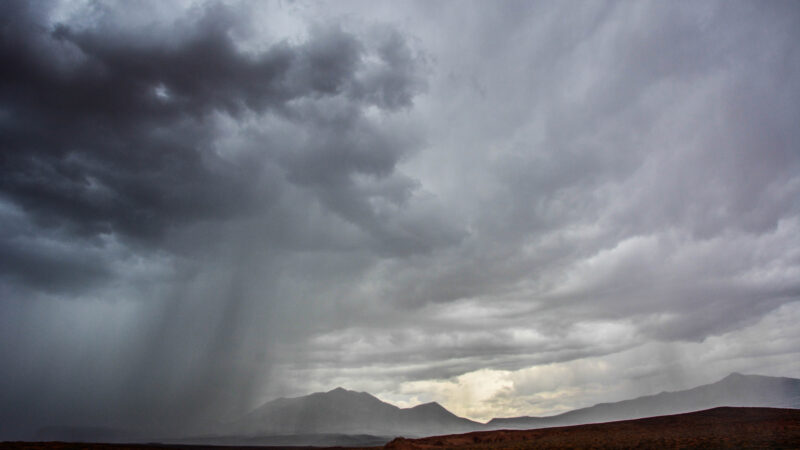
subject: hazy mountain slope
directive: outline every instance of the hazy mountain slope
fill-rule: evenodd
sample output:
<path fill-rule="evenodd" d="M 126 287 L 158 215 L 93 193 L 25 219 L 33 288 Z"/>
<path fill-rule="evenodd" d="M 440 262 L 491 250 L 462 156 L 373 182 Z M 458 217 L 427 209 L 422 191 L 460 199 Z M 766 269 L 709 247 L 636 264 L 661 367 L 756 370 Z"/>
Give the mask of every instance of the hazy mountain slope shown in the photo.
<path fill-rule="evenodd" d="M 250 413 L 234 426 L 237 432 L 249 435 L 277 435 L 323 433 L 420 436 L 445 432 L 463 432 L 479 428 L 481 424 L 454 415 L 437 403 L 430 403 L 406 409 L 402 409 L 381 401 L 370 394 L 338 388 L 328 392 L 312 394 L 304 397 L 278 399 L 265 404 Z"/>
<path fill-rule="evenodd" d="M 437 403 L 428 403 L 405 409 L 386 403 L 367 393 L 350 391 L 341 388 L 297 398 L 283 398 L 268 402 L 233 423 L 210 425 L 192 437 L 156 439 L 152 436 L 129 431 L 88 428 L 52 427 L 41 430 L 42 438 L 77 441 L 137 442 L 157 440 L 174 443 L 229 445 L 321 445 L 364 446 L 379 445 L 397 436 L 412 437 L 463 433 L 472 431 L 504 429 L 528 429 L 632 419 L 704 410 L 721 406 L 744 406 L 800 409 L 800 379 L 733 374 L 718 382 L 683 391 L 662 393 L 614 403 L 605 403 L 549 417 L 523 417 L 494 419 L 486 425 L 456 416 Z"/>
<path fill-rule="evenodd" d="M 528 430 L 500 430 L 413 439 L 397 438 L 383 448 L 388 450 L 461 449 L 553 449 L 576 448 L 615 449 L 658 449 L 671 448 L 694 449 L 800 449 L 800 410 L 793 409 L 737 407 L 720 407 L 713 409 L 688 413 L 595 424 L 589 424 Z"/>
<path fill-rule="evenodd" d="M 718 382 L 683 391 L 667 392 L 614 403 L 604 403 L 550 417 L 524 417 L 493 419 L 485 427 L 490 429 L 513 428 L 520 429 L 612 421 L 681 413 L 702 410 L 720 406 L 743 406 L 789 408 L 800 408 L 800 379 L 747 375 L 734 373 Z"/>

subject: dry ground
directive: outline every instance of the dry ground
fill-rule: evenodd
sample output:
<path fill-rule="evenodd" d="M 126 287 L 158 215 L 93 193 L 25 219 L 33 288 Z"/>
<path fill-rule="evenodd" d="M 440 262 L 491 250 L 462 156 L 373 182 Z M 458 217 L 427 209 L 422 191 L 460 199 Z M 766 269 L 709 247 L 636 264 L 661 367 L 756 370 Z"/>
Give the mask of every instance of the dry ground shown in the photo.
<path fill-rule="evenodd" d="M 385 448 L 398 449 L 444 449 L 448 448 L 467 449 L 543 449 L 592 448 L 596 449 L 633 448 L 659 449 L 668 448 L 735 449 L 752 448 L 775 449 L 800 449 L 800 410 L 768 408 L 736 408 L 724 407 L 699 412 L 634 420 L 533 430 L 477 432 L 412 440 L 397 439 L 387 444 Z"/>
<path fill-rule="evenodd" d="M 800 449 L 800 410 L 768 408 L 738 408 L 724 407 L 699 412 L 634 420 L 533 430 L 513 430 L 491 431 L 413 439 L 398 438 L 386 445 L 385 449 L 578 449 L 588 448 L 601 449 L 624 448 L 657 449 L 671 448 L 726 449 Z M 202 448 L 215 450 L 232 449 L 274 449 L 280 447 L 257 447 L 187 446 L 165 445 L 84 444 L 49 442 L 0 442 L 0 449 L 52 450 L 73 449 L 100 450 L 121 449 L 134 450 Z M 296 450 L 304 447 L 290 447 Z"/>

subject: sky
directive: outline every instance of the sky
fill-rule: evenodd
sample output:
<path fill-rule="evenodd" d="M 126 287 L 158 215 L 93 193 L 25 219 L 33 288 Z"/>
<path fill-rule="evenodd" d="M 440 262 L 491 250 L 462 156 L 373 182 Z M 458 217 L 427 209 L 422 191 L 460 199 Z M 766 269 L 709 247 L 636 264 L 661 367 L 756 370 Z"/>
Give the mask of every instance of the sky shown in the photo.
<path fill-rule="evenodd" d="M 9 1 L 0 3 L 0 438 L 29 438 L 42 426 L 63 425 L 179 430 L 210 421 L 231 420 L 270 399 L 337 388 L 369 392 L 400 407 L 436 400 L 454 413 L 477 420 L 520 415 L 548 415 L 594 404 L 715 382 L 731 372 L 800 377 L 800 27 L 800 6 L 793 1 L 568 1 L 273 1 Z"/>

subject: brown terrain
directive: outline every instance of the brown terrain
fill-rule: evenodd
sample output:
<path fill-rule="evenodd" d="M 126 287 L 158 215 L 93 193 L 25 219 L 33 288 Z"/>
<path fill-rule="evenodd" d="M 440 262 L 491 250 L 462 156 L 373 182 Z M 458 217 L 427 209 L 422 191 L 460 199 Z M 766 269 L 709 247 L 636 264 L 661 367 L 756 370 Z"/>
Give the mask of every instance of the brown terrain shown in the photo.
<path fill-rule="evenodd" d="M 745 448 L 800 449 L 800 410 L 794 409 L 721 407 L 698 412 L 624 421 L 531 430 L 505 430 L 432 437 L 411 440 L 398 438 L 386 445 L 386 449 L 438 449 L 447 448 L 470 449 L 542 449 L 591 448 L 600 449 L 623 448 L 637 448 L 660 449 L 665 448 L 740 449 Z"/>
<path fill-rule="evenodd" d="M 530 430 L 499 430 L 413 439 L 397 438 L 382 448 L 389 449 L 542 449 L 591 448 L 597 449 L 628 448 L 660 449 L 665 448 L 740 449 L 800 449 L 800 409 L 720 407 L 708 410 L 690 413 L 624 421 Z M 151 444 L 88 444 L 53 442 L 0 442 L 0 448 L 28 449 L 32 450 L 83 449 L 87 450 L 176 448 L 237 449 L 253 448 L 272 449 L 281 447 L 250 447 L 194 446 Z M 314 447 L 288 447 L 295 449 Z"/>

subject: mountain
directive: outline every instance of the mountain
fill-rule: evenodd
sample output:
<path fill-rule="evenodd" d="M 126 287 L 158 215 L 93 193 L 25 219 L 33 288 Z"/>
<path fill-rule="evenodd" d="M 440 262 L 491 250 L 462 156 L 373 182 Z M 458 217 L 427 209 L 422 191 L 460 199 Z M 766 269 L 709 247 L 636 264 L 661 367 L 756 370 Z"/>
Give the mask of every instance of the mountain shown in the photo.
<path fill-rule="evenodd" d="M 662 393 L 614 403 L 602 403 L 591 407 L 575 410 L 554 416 L 542 417 L 494 418 L 486 424 L 485 429 L 526 429 L 614 421 L 683 413 L 708 409 L 723 406 L 787 408 L 800 408 L 800 379 L 762 376 L 734 373 L 717 382 L 682 391 Z"/>
<path fill-rule="evenodd" d="M 451 449 L 455 450 L 480 449 L 543 449 L 588 448 L 620 449 L 631 448 L 657 449 L 670 448 L 697 449 L 774 449 L 800 449 L 800 409 L 733 407 L 721 407 L 708 410 L 681 414 L 603 423 L 528 430 L 506 430 L 482 431 L 456 435 L 436 436 L 419 439 L 396 438 L 382 448 L 389 450 Z"/>
<path fill-rule="evenodd" d="M 328 446 L 361 447 L 381 445 L 398 436 L 409 438 L 502 429 L 529 429 L 616 421 L 700 411 L 722 406 L 737 407 L 763 407 L 800 409 L 800 379 L 734 374 L 717 382 L 682 391 L 662 393 L 614 403 L 604 403 L 554 416 L 540 417 L 496 418 L 484 424 L 456 416 L 437 403 L 428 403 L 409 408 L 400 408 L 382 401 L 367 393 L 350 391 L 341 388 L 301 397 L 283 398 L 268 402 L 232 423 L 207 425 L 201 433 L 190 436 L 155 439 L 143 432 L 95 428 L 51 427 L 41 430 L 41 438 L 75 441 L 138 442 L 157 441 L 174 444 L 215 445 Z"/>
<path fill-rule="evenodd" d="M 692 412 L 723 406 L 746 407 L 800 408 L 800 379 L 772 377 L 734 373 L 715 383 L 677 392 L 667 392 L 614 403 L 603 403 L 554 416 L 534 417 L 497 418 L 483 424 L 456 416 L 437 403 L 429 403 L 403 409 L 381 401 L 368 393 L 351 391 L 340 388 L 327 392 L 292 398 L 283 398 L 266 403 L 235 423 L 231 433 L 238 436 L 343 435 L 365 435 L 390 438 L 396 436 L 412 437 L 461 433 L 478 430 L 515 429 L 527 429 L 614 421 Z"/>
<path fill-rule="evenodd" d="M 336 434 L 363 434 L 377 436 L 422 436 L 434 434 L 466 432 L 480 428 L 482 424 L 456 416 L 437 403 L 428 403 L 405 409 L 383 402 L 368 393 L 351 391 L 340 388 L 328 392 L 311 394 L 303 397 L 283 398 L 266 403 L 248 414 L 233 426 L 237 434 L 251 436 L 285 435 Z"/>

